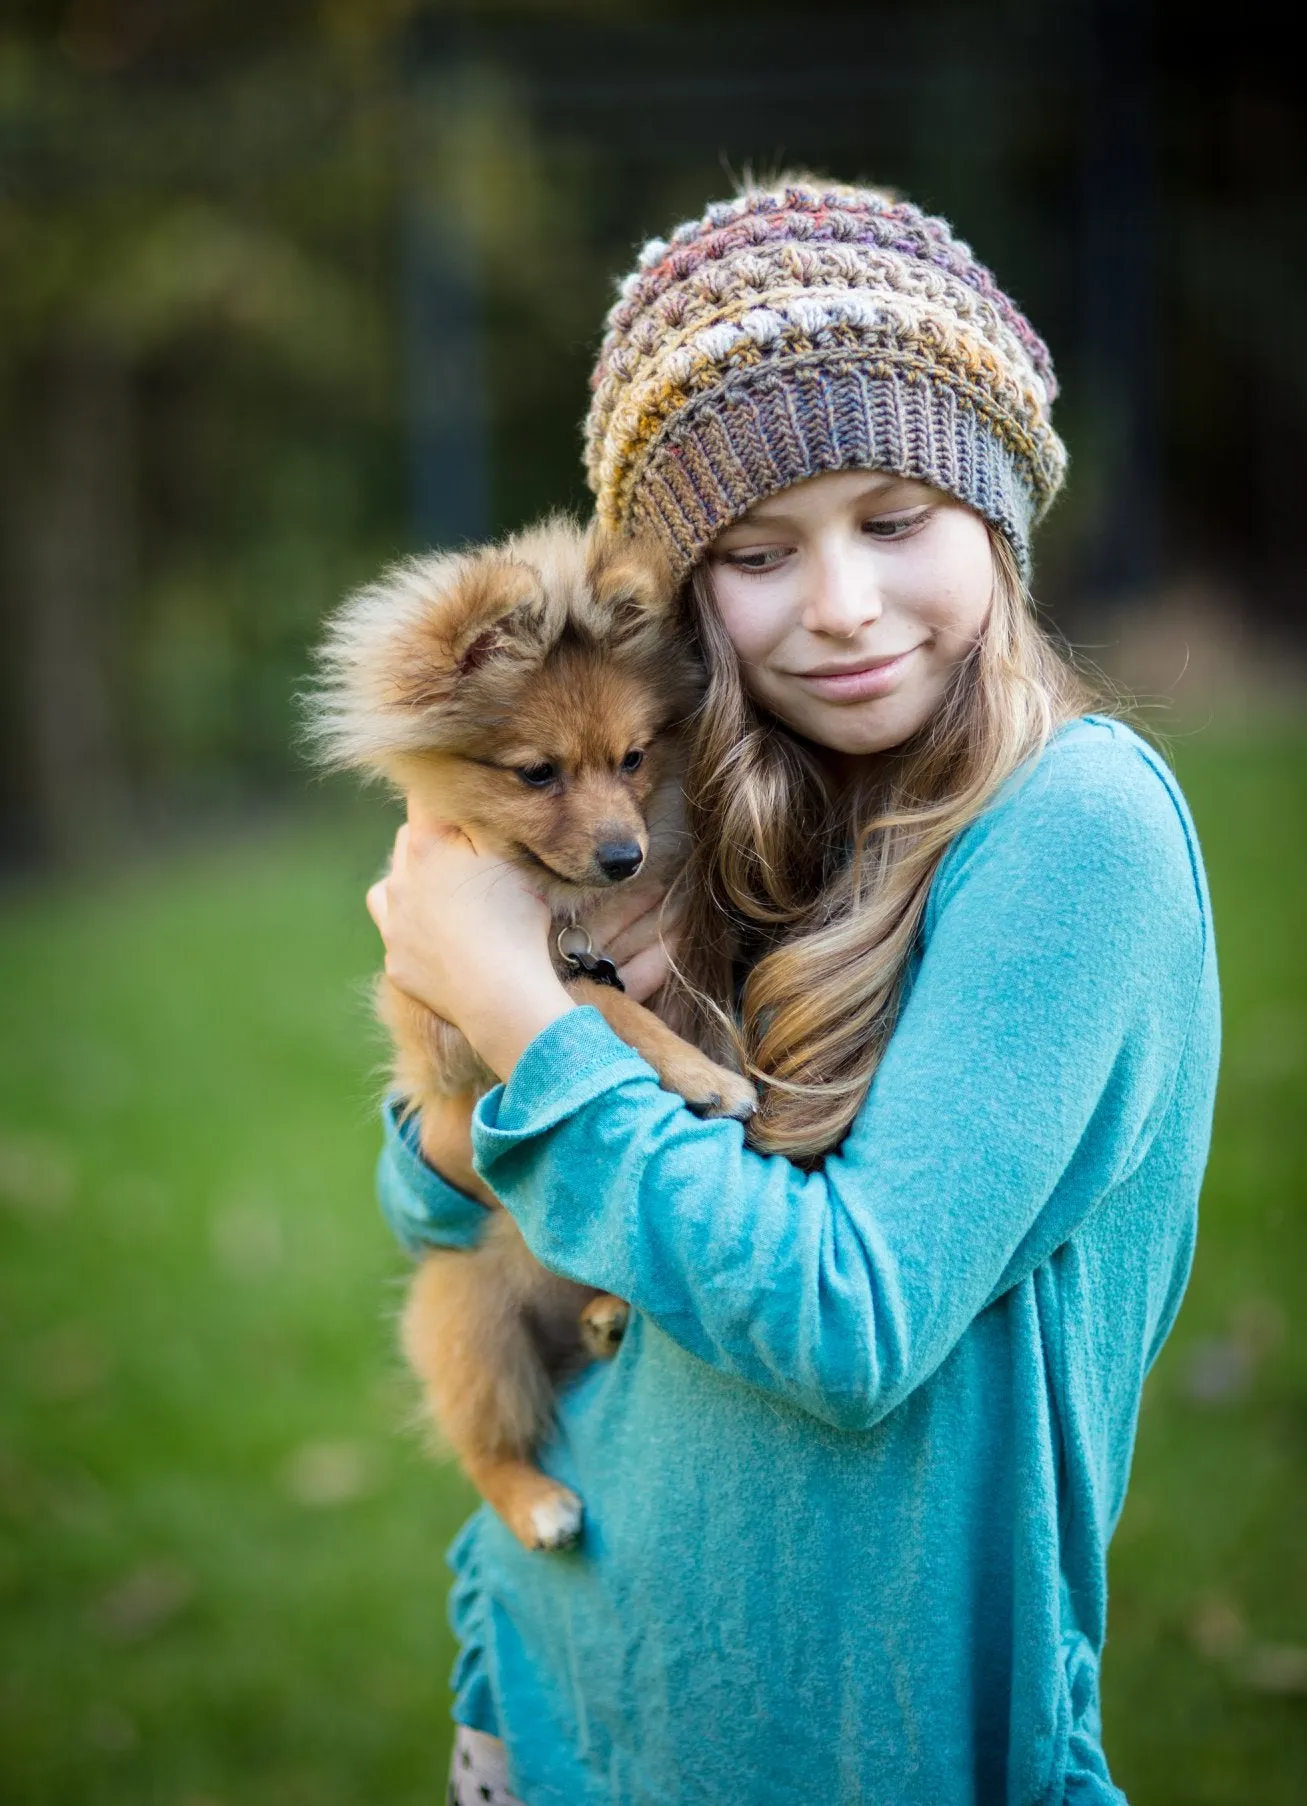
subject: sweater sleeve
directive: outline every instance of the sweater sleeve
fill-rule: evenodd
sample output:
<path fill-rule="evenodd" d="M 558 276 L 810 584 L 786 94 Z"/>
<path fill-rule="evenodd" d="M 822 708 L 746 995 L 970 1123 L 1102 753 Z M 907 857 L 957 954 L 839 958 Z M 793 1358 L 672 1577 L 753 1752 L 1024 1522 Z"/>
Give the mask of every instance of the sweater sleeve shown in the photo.
<path fill-rule="evenodd" d="M 1183 803 L 1138 741 L 1107 732 L 1052 748 L 956 841 L 932 888 L 918 972 L 868 1096 L 843 1145 L 816 1173 L 750 1150 L 737 1123 L 698 1120 L 590 1010 L 578 1009 L 550 1025 L 525 1052 L 507 1083 L 482 1099 L 473 1122 L 474 1160 L 544 1265 L 626 1298 L 692 1354 L 843 1429 L 870 1428 L 934 1372 L 978 1313 L 1055 1251 L 1143 1157 L 1173 1087 L 1199 984 L 1206 938 L 1203 896 Z"/>
<path fill-rule="evenodd" d="M 416 1120 L 400 1116 L 396 1098 L 388 1098 L 383 1108 L 384 1141 L 377 1171 L 377 1192 L 382 1211 L 392 1231 L 407 1251 L 416 1255 L 432 1247 L 466 1248 L 474 1245 L 481 1235 L 488 1210 L 481 1202 L 451 1185 L 424 1160 L 419 1149 Z"/>

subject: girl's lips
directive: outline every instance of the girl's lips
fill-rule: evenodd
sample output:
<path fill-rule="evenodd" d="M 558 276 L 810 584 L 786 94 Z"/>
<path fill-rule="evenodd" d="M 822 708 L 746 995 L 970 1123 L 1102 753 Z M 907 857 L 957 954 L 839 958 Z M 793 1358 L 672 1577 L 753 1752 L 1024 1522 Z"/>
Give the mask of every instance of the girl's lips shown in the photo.
<path fill-rule="evenodd" d="M 886 694 L 895 687 L 907 663 L 918 648 L 914 647 L 890 659 L 861 668 L 822 676 L 795 674 L 819 695 L 832 701 L 858 701 Z"/>

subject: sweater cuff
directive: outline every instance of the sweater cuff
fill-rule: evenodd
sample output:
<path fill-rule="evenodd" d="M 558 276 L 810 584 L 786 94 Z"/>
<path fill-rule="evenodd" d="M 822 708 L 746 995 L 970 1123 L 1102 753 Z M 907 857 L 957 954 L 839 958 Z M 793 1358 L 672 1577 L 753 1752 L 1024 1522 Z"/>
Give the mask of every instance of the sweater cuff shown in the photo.
<path fill-rule="evenodd" d="M 389 1097 L 382 1108 L 385 1139 L 377 1170 L 378 1198 L 386 1220 L 403 1246 L 412 1254 L 422 1254 L 434 1246 L 464 1248 L 472 1246 L 480 1239 L 488 1212 L 484 1204 L 450 1184 L 425 1161 L 420 1151 L 417 1116 L 400 1117 L 398 1099 Z"/>
<path fill-rule="evenodd" d="M 557 1018 L 534 1038 L 518 1060 L 507 1082 L 482 1096 L 473 1113 L 471 1129 L 474 1167 L 480 1175 L 508 1145 L 556 1126 L 599 1095 L 632 1079 L 658 1081 L 655 1071 L 611 1030 L 600 1013 L 591 1006 L 582 1006 Z"/>

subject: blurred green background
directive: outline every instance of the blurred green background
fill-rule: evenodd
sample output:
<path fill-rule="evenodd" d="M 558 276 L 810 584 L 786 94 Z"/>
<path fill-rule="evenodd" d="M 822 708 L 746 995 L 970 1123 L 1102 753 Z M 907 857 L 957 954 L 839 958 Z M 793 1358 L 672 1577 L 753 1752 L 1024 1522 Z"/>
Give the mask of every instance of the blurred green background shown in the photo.
<path fill-rule="evenodd" d="M 1134 1482 L 1114 1551 L 1104 1718 L 1113 1769 L 1137 1806 L 1298 1802 L 1307 1796 L 1307 971 L 1299 944 L 1307 876 L 1301 495 L 1307 467 L 1301 359 L 1307 130 L 1275 32 L 1126 0 L 839 6 L 414 4 L 19 1 L 0 16 L 0 1337 L 0 1799 L 21 1806 L 311 1806 L 440 1798 L 448 1739 L 443 1549 L 470 1501 L 464 1486 L 423 1456 L 392 1335 L 404 1270 L 371 1203 L 379 1055 L 363 995 L 377 947 L 360 902 L 395 822 L 385 803 L 309 782 L 295 747 L 295 694 L 324 611 L 391 556 L 512 526 L 550 505 L 585 506 L 577 428 L 602 314 L 637 245 L 755 170 L 797 163 L 894 184 L 955 220 L 1052 342 L 1074 474 L 1042 541 L 1038 593 L 1055 624 L 1137 694 L 1177 761 L 1210 861 L 1227 1004 L 1227 1053 L 1191 1294 L 1146 1394 Z"/>

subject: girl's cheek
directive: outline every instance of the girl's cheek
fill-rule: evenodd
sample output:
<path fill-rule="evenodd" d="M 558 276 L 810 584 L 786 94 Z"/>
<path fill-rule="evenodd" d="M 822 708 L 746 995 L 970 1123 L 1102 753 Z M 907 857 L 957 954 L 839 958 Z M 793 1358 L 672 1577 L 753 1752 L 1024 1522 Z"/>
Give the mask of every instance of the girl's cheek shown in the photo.
<path fill-rule="evenodd" d="M 957 583 L 956 578 L 951 582 L 945 581 L 920 596 L 917 612 L 925 625 L 942 643 L 958 649 L 960 657 L 979 636 L 983 629 L 990 605 L 990 588 Z"/>
<path fill-rule="evenodd" d="M 777 638 L 771 616 L 763 598 L 756 593 L 749 594 L 743 588 L 751 580 L 736 578 L 717 579 L 715 583 L 715 597 L 720 618 L 728 638 L 742 663 L 757 664 L 765 661 Z"/>

